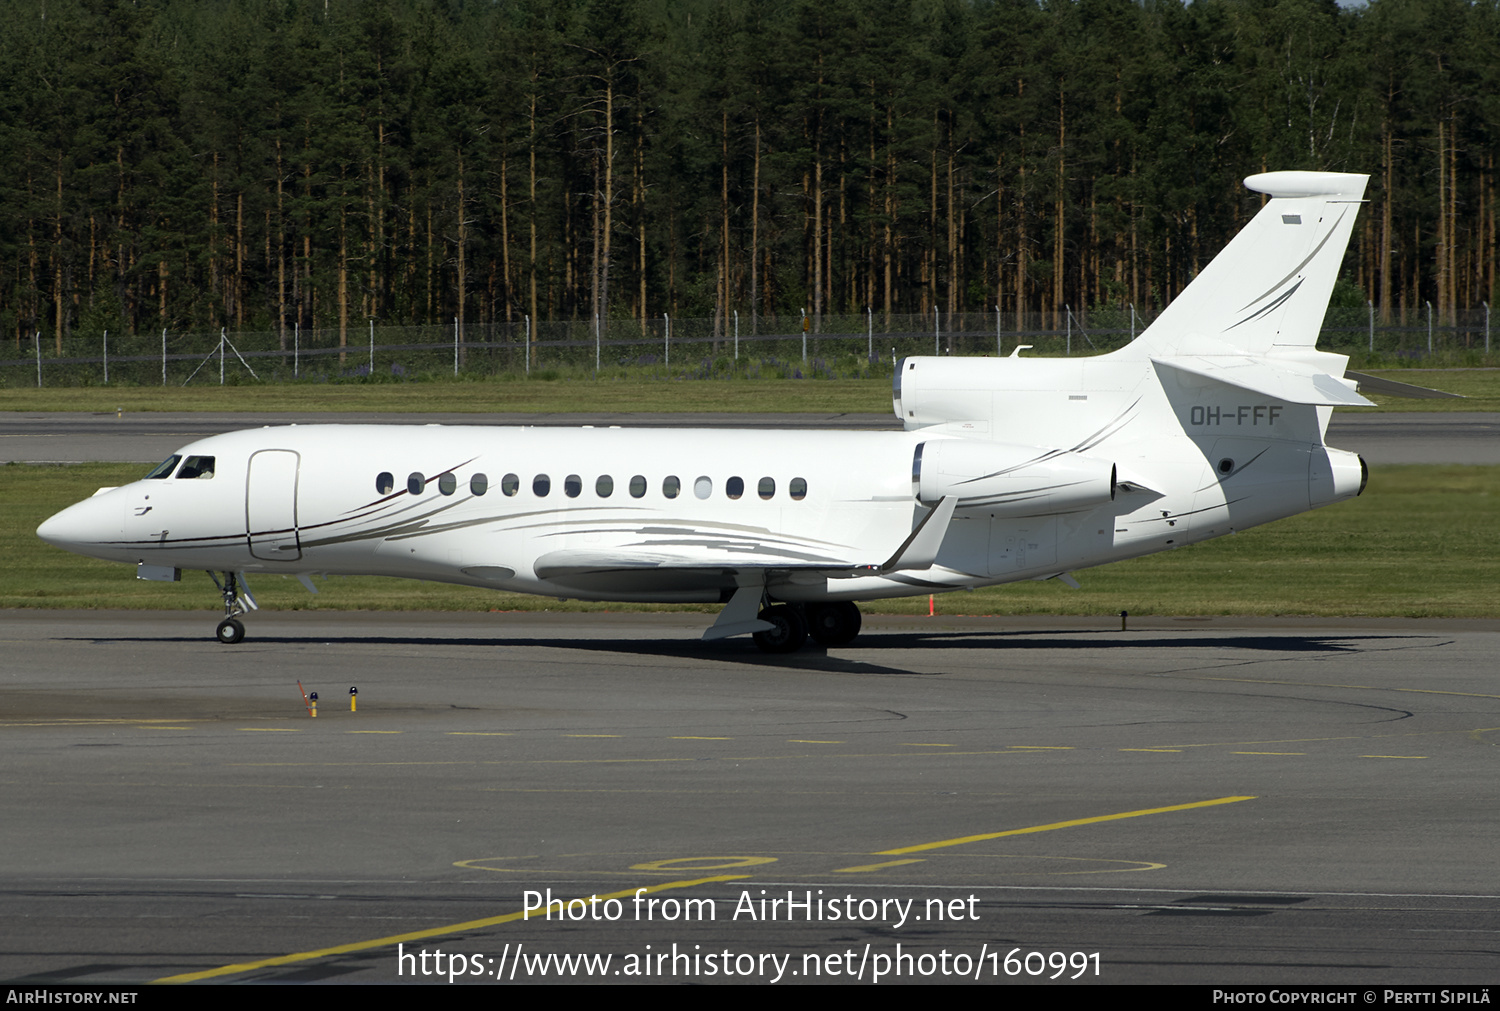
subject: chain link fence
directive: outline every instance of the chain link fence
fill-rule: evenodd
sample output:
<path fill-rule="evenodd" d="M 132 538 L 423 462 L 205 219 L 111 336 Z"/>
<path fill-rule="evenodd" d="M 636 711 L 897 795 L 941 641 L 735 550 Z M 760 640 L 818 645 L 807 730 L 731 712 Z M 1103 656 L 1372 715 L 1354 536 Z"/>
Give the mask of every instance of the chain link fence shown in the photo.
<path fill-rule="evenodd" d="M 881 314 L 759 318 L 733 313 L 721 318 L 659 318 L 495 323 L 475 326 L 388 326 L 373 322 L 344 330 L 291 328 L 283 332 L 108 334 L 12 338 L 0 353 L 0 386 L 187 385 L 259 382 L 405 381 L 447 377 L 520 377 L 795 378 L 846 378 L 888 376 L 897 360 L 908 355 L 1006 356 L 1022 345 L 1034 356 L 1094 355 L 1122 347 L 1148 326 L 1152 318 L 1128 308 L 1049 314 L 977 313 Z M 1320 348 L 1416 360 L 1438 354 L 1490 352 L 1488 307 L 1443 324 L 1428 316 L 1398 324 L 1380 322 L 1374 309 L 1330 310 L 1323 325 Z"/>

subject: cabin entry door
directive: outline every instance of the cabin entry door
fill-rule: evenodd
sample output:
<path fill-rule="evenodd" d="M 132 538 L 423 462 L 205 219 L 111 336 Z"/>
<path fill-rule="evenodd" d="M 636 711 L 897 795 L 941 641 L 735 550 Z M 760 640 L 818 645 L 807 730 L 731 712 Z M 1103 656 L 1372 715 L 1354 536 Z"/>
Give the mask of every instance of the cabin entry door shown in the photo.
<path fill-rule="evenodd" d="M 300 457 L 297 452 L 286 450 L 264 450 L 252 454 L 248 467 L 246 495 L 246 535 L 251 556 L 276 561 L 292 561 L 300 559 L 301 553 L 297 525 L 297 494 Z"/>

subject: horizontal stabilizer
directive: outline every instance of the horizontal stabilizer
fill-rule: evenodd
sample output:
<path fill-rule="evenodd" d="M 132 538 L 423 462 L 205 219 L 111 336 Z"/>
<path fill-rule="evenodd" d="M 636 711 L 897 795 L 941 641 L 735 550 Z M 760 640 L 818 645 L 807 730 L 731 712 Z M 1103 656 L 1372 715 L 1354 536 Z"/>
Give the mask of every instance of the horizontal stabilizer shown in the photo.
<path fill-rule="evenodd" d="M 1251 391 L 1289 403 L 1325 406 L 1375 406 L 1370 401 L 1333 376 L 1316 368 L 1285 359 L 1275 359 L 1252 355 L 1215 355 L 1211 356 L 1189 356 L 1151 357 L 1153 363 Z"/>
<path fill-rule="evenodd" d="M 1347 370 L 1344 377 L 1356 381 L 1361 391 L 1390 396 L 1413 399 L 1430 399 L 1463 398 L 1463 395 L 1427 388 Z"/>

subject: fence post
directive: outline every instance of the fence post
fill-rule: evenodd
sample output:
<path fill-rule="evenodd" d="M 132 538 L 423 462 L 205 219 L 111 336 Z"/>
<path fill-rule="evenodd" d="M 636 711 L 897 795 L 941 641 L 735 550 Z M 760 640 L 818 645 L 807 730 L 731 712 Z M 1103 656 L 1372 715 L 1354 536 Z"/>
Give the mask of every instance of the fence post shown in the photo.
<path fill-rule="evenodd" d="M 374 374 L 374 346 L 373 317 L 369 321 L 369 363 L 368 374 L 372 379 Z"/>
<path fill-rule="evenodd" d="M 867 364 L 873 362 L 874 358 L 873 351 L 873 311 L 872 307 L 867 305 Z"/>
<path fill-rule="evenodd" d="M 457 377 L 459 369 L 460 341 L 460 335 L 458 318 L 454 316 L 454 376 Z M 372 348 L 373 346 L 373 322 L 372 324 Z M 372 376 L 373 374 L 373 356 L 372 358 Z"/>
<path fill-rule="evenodd" d="M 1130 312 L 1130 325 L 1131 341 L 1135 341 L 1136 331 L 1136 314 L 1134 305 L 1130 302 L 1129 306 Z"/>
<path fill-rule="evenodd" d="M 1071 336 L 1072 316 L 1070 306 L 1065 303 L 1065 310 L 1067 318 L 1067 322 L 1065 354 L 1071 356 Z"/>
<path fill-rule="evenodd" d="M 598 378 L 601 356 L 600 316 L 597 312 L 594 315 L 596 343 L 596 359 L 594 373 L 595 380 Z"/>
<path fill-rule="evenodd" d="M 734 317 L 734 357 L 737 362 L 738 359 L 739 323 L 737 309 L 733 311 Z"/>
<path fill-rule="evenodd" d="M 35 332 L 34 338 L 36 359 L 37 385 L 38 389 L 42 387 L 42 377 L 40 347 L 40 335 L 39 330 Z"/>
<path fill-rule="evenodd" d="M 1001 333 L 1002 328 L 1001 311 L 1001 306 L 997 303 L 995 306 L 996 316 L 996 339 L 997 357 L 1003 357 L 1003 345 Z"/>
<path fill-rule="evenodd" d="M 300 320 L 294 322 L 294 379 L 300 376 Z"/>
<path fill-rule="evenodd" d="M 1490 308 L 1486 300 L 1483 304 L 1485 312 L 1485 351 L 1488 355 L 1490 351 Z"/>
<path fill-rule="evenodd" d="M 807 337 L 808 327 L 807 310 L 801 308 L 802 324 L 802 359 L 804 363 L 807 361 Z"/>
<path fill-rule="evenodd" d="M 1427 312 L 1427 330 L 1428 334 L 1427 349 L 1430 356 L 1433 351 L 1433 331 L 1432 308 L 1430 301 L 1425 301 Z"/>
<path fill-rule="evenodd" d="M 224 386 L 224 366 L 225 352 L 226 328 L 221 327 L 221 338 L 219 344 L 220 385 Z"/>
<path fill-rule="evenodd" d="M 1369 352 L 1373 354 L 1374 350 L 1374 321 L 1373 304 L 1372 300 L 1367 300 L 1368 323 L 1369 333 Z"/>
<path fill-rule="evenodd" d="M 934 356 L 940 356 L 940 316 L 938 307 L 935 304 L 934 309 Z"/>
<path fill-rule="evenodd" d="M 524 316 L 525 322 L 525 374 L 529 376 L 532 351 L 531 320 L 529 314 Z"/>
<path fill-rule="evenodd" d="M 103 382 L 107 385 L 109 381 L 108 368 L 107 335 L 107 329 L 103 331 L 102 343 L 103 357 Z"/>
<path fill-rule="evenodd" d="M 167 330 L 165 327 L 162 332 L 162 384 L 164 388 L 167 384 Z"/>
<path fill-rule="evenodd" d="M 670 354 L 670 319 L 668 313 L 663 313 L 664 323 L 664 368 L 669 366 Z"/>

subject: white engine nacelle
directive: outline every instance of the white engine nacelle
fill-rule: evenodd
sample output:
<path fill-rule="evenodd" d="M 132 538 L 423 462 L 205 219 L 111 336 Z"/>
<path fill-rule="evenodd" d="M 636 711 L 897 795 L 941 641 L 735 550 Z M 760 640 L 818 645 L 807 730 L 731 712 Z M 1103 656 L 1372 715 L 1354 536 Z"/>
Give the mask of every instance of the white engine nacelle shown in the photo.
<path fill-rule="evenodd" d="M 957 495 L 959 510 L 983 510 L 996 515 L 1015 516 L 1051 515 L 1086 510 L 1110 503 L 1116 492 L 1116 469 L 1113 463 L 1062 450 L 971 440 L 933 440 L 917 445 L 913 461 L 913 488 L 918 499 L 925 504 L 934 504 L 946 496 Z"/>

